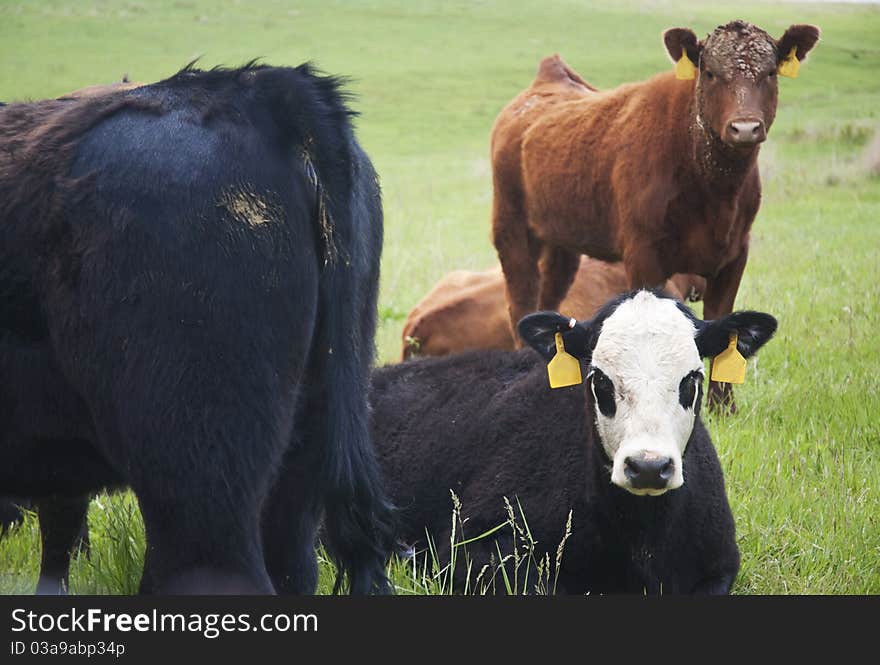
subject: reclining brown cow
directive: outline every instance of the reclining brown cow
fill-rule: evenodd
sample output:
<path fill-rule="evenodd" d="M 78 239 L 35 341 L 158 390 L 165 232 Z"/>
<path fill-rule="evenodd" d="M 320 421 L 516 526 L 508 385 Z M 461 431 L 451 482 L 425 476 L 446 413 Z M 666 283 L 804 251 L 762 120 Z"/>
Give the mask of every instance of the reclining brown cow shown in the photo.
<path fill-rule="evenodd" d="M 444 276 L 412 310 L 408 316 L 403 330 L 402 361 L 414 356 L 440 356 L 472 349 L 515 349 L 515 341 L 509 326 L 503 276 L 500 266 L 483 272 L 455 271 Z M 560 307 L 560 312 L 578 319 L 588 319 L 612 296 L 627 290 L 627 279 L 623 264 L 609 263 L 582 256 L 576 277 Z M 706 281 L 699 276 L 677 274 L 666 282 L 665 290 L 680 300 L 701 300 Z"/>
<path fill-rule="evenodd" d="M 667 29 L 663 40 L 679 74 L 692 80 L 680 80 L 670 70 L 643 82 L 626 84 L 609 91 L 595 91 L 557 57 L 542 62 L 535 82 L 500 112 L 492 132 L 492 157 L 494 188 L 492 235 L 505 274 L 511 324 L 537 309 L 556 310 L 574 279 L 581 253 L 609 261 L 623 260 L 630 287 L 661 285 L 673 273 L 694 273 L 707 277 L 704 316 L 713 320 L 731 312 L 747 258 L 750 229 L 759 207 L 761 188 L 756 155 L 775 117 L 777 102 L 777 72 L 791 76 L 819 38 L 818 27 L 793 24 L 778 41 L 749 22 L 735 21 L 719 27 L 701 42 L 690 29 Z M 710 384 L 710 403 L 733 402 L 728 384 Z"/>

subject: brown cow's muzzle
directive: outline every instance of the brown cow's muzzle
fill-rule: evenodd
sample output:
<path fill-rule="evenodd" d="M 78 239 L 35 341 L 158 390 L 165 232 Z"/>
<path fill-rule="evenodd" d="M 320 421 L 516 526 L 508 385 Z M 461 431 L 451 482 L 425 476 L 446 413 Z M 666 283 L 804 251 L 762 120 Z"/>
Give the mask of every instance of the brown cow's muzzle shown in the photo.
<path fill-rule="evenodd" d="M 766 139 L 766 128 L 763 121 L 755 118 L 738 118 L 729 122 L 725 130 L 724 141 L 732 146 L 745 148 L 754 146 L 762 142 Z"/>

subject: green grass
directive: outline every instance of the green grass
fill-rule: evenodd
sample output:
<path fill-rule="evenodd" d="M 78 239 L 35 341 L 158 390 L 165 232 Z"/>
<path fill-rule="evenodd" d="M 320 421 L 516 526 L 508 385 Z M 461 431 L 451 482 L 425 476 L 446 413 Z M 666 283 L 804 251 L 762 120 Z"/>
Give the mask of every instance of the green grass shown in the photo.
<path fill-rule="evenodd" d="M 309 58 L 329 72 L 351 75 L 359 109 L 358 131 L 383 180 L 386 220 L 378 340 L 380 362 L 398 358 L 401 327 L 407 312 L 441 275 L 452 269 L 486 267 L 496 260 L 489 238 L 490 174 L 488 159 L 488 132 L 499 109 L 531 80 L 540 57 L 557 52 L 592 83 L 604 88 L 670 67 L 658 36 L 666 26 L 689 26 L 702 36 L 720 23 L 742 16 L 779 36 L 790 22 L 816 22 L 824 37 L 797 80 L 782 80 L 777 121 L 761 154 L 765 199 L 754 228 L 751 257 L 736 305 L 772 312 L 781 321 L 778 335 L 751 365 L 747 382 L 738 392 L 741 411 L 736 417 L 708 419 L 726 474 L 743 563 L 734 591 L 741 593 L 880 593 L 880 230 L 880 178 L 871 176 L 863 154 L 880 124 L 880 11 L 873 6 L 776 3 L 712 3 L 700 8 L 684 2 L 415 2 L 384 0 L 343 3 L 324 0 L 232 2 L 186 0 L 149 2 L 68 1 L 32 2 L 0 0 L 0 99 L 41 98 L 129 74 L 133 80 L 150 81 L 166 76 L 199 55 L 203 65 L 240 63 L 259 55 L 272 64 L 296 64 Z M 102 498 L 91 507 L 92 556 L 77 559 L 71 579 L 74 592 L 129 593 L 137 586 L 144 537 L 135 502 L 130 496 Z M 33 518 L 0 545 L 0 591 L 25 592 L 33 588 L 39 557 L 38 536 Z M 403 593 L 439 593 L 443 581 L 402 562 L 394 564 L 393 577 Z M 332 588 L 332 566 L 322 561 L 321 592 Z"/>

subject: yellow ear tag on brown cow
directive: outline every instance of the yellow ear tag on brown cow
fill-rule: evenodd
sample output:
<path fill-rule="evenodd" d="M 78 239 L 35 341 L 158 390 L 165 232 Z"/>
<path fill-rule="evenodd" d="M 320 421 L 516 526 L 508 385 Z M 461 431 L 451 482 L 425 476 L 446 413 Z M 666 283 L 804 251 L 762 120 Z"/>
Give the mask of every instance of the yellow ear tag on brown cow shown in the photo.
<path fill-rule="evenodd" d="M 745 359 L 740 353 L 737 348 L 738 335 L 731 332 L 728 347 L 713 359 L 710 380 L 718 382 L 740 384 L 744 383 L 746 367 L 747 364 Z"/>
<path fill-rule="evenodd" d="M 547 367 L 550 387 L 554 389 L 578 384 L 582 383 L 581 369 L 579 360 L 565 351 L 562 334 L 558 331 L 555 335 L 556 354 L 550 361 Z"/>
<path fill-rule="evenodd" d="M 696 76 L 696 70 L 695 66 L 688 56 L 686 50 L 682 48 L 682 57 L 676 62 L 675 69 L 675 73 L 676 79 L 683 80 L 693 80 Z"/>
<path fill-rule="evenodd" d="M 793 78 L 798 78 L 800 63 L 796 56 L 797 47 L 793 46 L 788 54 L 778 67 L 778 75 Z"/>

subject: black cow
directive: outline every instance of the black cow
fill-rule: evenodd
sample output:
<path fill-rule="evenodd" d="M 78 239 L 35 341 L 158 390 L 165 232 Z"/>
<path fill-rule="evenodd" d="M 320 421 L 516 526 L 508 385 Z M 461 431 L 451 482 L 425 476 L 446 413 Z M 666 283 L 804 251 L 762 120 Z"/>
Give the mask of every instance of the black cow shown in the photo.
<path fill-rule="evenodd" d="M 134 489 L 144 518 L 147 546 L 141 592 L 314 592 L 317 579 L 314 540 L 322 514 L 336 560 L 353 593 L 390 590 L 383 568 L 392 540 L 391 509 L 382 491 L 369 435 L 366 392 L 373 351 L 382 221 L 380 193 L 374 168 L 355 140 L 339 80 L 317 75 L 310 66 L 276 68 L 251 64 L 239 69 L 183 70 L 164 82 L 99 96 L 7 105 L 0 112 L 0 384 L 15 394 L 14 386 L 30 383 L 40 399 L 16 413 L 14 397 L 0 402 L 0 494 L 51 499 L 55 508 L 79 500 L 78 516 L 64 514 L 69 551 L 92 492 L 124 484 Z M 48 424 L 33 420 L 32 413 L 55 413 Z M 41 358 L 37 371 L 28 362 L 32 352 Z"/>
<path fill-rule="evenodd" d="M 518 498 L 537 547 L 537 557 L 555 557 L 571 509 L 574 522 L 559 572 L 559 589 L 569 593 L 728 593 L 740 565 L 733 520 L 725 492 L 722 471 L 711 440 L 698 415 L 704 378 L 702 357 L 714 356 L 726 347 L 729 332 L 738 331 L 740 350 L 747 358 L 768 340 L 776 328 L 775 318 L 755 312 L 737 312 L 713 322 L 701 322 L 683 305 L 651 291 L 627 293 L 605 305 L 591 321 L 576 322 L 553 312 L 528 315 L 519 325 L 520 334 L 533 348 L 515 352 L 476 352 L 385 367 L 373 373 L 373 436 L 392 498 L 399 507 L 404 541 L 424 548 L 426 528 L 433 536 L 443 562 L 448 562 L 451 518 L 450 488 L 460 497 L 469 537 L 475 537 L 506 521 L 503 497 Z M 562 333 L 566 350 L 587 363 L 587 385 L 550 390 L 544 361 L 555 354 L 555 332 Z M 516 546 L 508 528 L 466 545 L 476 574 L 494 553 L 511 554 Z"/>

